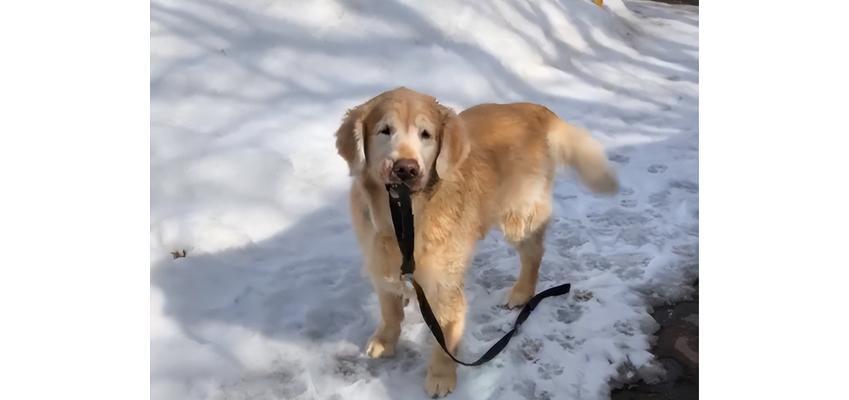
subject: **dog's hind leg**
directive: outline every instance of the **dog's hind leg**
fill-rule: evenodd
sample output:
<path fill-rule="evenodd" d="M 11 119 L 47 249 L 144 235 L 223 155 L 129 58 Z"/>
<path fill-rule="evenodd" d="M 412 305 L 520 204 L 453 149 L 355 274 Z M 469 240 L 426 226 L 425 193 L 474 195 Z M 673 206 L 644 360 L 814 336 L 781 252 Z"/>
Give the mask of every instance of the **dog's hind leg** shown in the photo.
<path fill-rule="evenodd" d="M 506 235 L 519 254 L 521 263 L 521 268 L 518 278 L 511 291 L 507 304 L 509 308 L 519 307 L 527 303 L 535 293 L 539 270 L 544 251 L 544 238 L 551 212 L 550 202 L 543 202 L 534 207 L 534 212 L 524 218 L 525 234 L 520 239 L 516 232 Z"/>

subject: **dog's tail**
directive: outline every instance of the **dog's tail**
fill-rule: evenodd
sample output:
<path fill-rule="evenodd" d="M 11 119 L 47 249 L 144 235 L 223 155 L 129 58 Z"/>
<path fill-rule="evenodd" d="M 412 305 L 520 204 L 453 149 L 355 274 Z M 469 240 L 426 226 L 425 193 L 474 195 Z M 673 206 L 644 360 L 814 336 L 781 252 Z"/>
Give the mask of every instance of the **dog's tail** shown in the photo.
<path fill-rule="evenodd" d="M 582 129 L 567 123 L 553 114 L 547 136 L 550 149 L 554 158 L 558 163 L 572 167 L 576 170 L 582 182 L 593 191 L 598 193 L 613 194 L 618 191 L 618 180 L 615 172 L 608 162 L 603 146 L 587 132 Z"/>

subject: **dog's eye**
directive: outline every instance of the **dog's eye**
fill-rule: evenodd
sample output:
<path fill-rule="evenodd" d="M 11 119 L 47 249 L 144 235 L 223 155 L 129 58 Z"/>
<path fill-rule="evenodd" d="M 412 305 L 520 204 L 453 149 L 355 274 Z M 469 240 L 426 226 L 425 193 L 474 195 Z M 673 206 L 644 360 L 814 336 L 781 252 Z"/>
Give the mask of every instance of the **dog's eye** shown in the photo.
<path fill-rule="evenodd" d="M 377 133 L 384 135 L 389 135 L 391 134 L 391 130 L 389 126 L 386 126 Z"/>
<path fill-rule="evenodd" d="M 427 130 L 423 130 L 421 134 L 421 138 L 425 139 L 429 139 L 431 138 L 431 134 Z"/>

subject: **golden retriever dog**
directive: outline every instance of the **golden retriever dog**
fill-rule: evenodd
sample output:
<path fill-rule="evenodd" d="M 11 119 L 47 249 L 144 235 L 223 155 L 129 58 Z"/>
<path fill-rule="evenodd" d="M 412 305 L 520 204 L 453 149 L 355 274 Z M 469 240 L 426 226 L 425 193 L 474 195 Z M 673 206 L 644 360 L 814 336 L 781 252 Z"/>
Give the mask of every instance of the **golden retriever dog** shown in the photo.
<path fill-rule="evenodd" d="M 400 278 L 401 255 L 394 234 L 385 184 L 402 182 L 411 188 L 415 228 L 415 279 L 422 287 L 445 334 L 447 347 L 455 354 L 464 329 L 466 306 L 464 295 L 464 275 L 477 243 L 492 227 L 497 227 L 520 254 L 521 269 L 507 301 L 509 308 L 524 305 L 535 293 L 546 227 L 551 215 L 553 178 L 558 164 L 575 168 L 583 183 L 595 192 L 614 193 L 619 186 L 601 145 L 584 131 L 566 123 L 545 107 L 528 103 L 478 105 L 457 114 L 431 97 L 403 87 L 385 92 L 350 110 L 336 133 L 338 153 L 347 161 L 354 180 L 350 193 L 350 203 L 353 225 L 364 256 L 364 266 L 369 273 L 379 301 L 381 320 L 364 351 L 371 357 L 392 357 L 401 331 L 404 303 L 409 294 Z M 444 396 L 456 387 L 456 365 L 437 344 L 433 350 L 425 380 L 425 391 L 432 396 Z"/>

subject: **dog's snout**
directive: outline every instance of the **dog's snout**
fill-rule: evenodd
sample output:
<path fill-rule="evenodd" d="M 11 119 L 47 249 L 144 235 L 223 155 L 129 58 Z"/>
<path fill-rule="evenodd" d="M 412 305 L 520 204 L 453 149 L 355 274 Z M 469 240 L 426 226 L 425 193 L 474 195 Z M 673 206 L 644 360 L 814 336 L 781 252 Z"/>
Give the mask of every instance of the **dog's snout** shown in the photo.
<path fill-rule="evenodd" d="M 401 180 L 406 182 L 414 179 L 418 178 L 419 174 L 419 169 L 417 161 L 412 159 L 402 159 L 395 162 L 393 166 L 393 172 L 396 177 Z"/>

